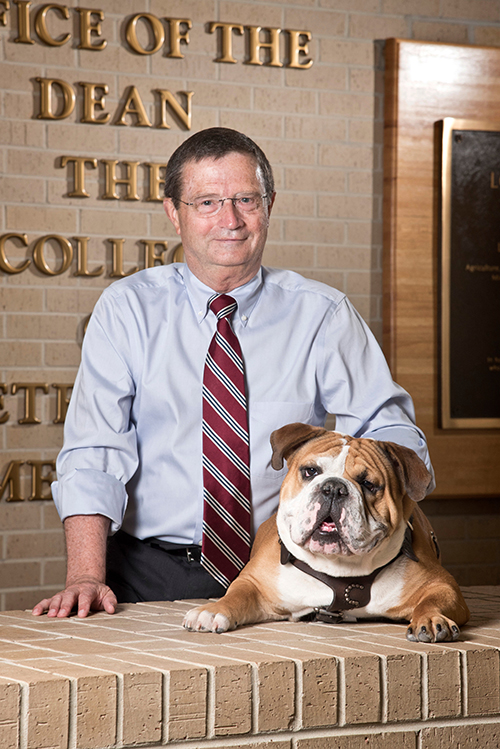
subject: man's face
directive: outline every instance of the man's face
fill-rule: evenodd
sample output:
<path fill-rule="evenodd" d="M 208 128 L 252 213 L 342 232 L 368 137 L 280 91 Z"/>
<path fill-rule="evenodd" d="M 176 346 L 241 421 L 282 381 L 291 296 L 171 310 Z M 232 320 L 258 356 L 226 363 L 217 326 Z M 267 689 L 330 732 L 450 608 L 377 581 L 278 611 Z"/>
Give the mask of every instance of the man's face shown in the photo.
<path fill-rule="evenodd" d="M 164 200 L 165 210 L 182 240 L 186 262 L 193 273 L 204 282 L 213 287 L 216 279 L 224 280 L 225 291 L 240 285 L 251 279 L 259 269 L 266 240 L 270 213 L 274 195 L 264 200 L 262 206 L 254 212 L 245 213 L 233 206 L 230 200 L 225 201 L 221 210 L 214 216 L 200 215 L 194 207 L 182 204 L 176 209 L 171 199 Z M 190 161 L 183 168 L 182 193 L 178 197 L 189 204 L 200 197 L 225 198 L 252 194 L 263 195 L 265 190 L 254 159 L 249 155 L 233 152 L 219 159 L 206 158 L 198 162 Z"/>

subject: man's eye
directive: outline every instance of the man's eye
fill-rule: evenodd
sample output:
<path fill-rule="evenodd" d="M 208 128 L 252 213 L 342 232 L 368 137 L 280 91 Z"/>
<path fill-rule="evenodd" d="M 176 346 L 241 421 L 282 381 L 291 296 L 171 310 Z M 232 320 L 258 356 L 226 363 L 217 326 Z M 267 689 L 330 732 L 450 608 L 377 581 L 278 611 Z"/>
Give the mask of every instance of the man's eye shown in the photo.
<path fill-rule="evenodd" d="M 316 476 L 321 474 L 323 472 L 316 466 L 305 466 L 300 469 L 300 471 L 303 479 L 306 480 L 314 478 Z"/>
<path fill-rule="evenodd" d="M 253 204 L 251 203 L 254 202 L 254 198 L 250 196 L 242 196 L 244 197 L 239 198 L 239 200 L 242 204 L 247 205 Z"/>
<path fill-rule="evenodd" d="M 200 202 L 201 207 L 202 206 L 205 207 L 209 207 L 214 205 L 215 201 L 212 199 L 205 199 Z"/>

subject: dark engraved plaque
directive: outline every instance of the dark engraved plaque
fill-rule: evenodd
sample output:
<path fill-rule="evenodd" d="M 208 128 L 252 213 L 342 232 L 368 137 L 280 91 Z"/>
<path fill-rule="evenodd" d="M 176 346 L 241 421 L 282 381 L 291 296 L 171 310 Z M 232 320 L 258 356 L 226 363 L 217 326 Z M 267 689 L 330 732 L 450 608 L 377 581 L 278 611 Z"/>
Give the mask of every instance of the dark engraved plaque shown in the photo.
<path fill-rule="evenodd" d="M 443 128 L 442 235 L 441 332 L 441 426 L 445 428 L 500 428 L 500 123 L 478 123 L 446 119 Z"/>

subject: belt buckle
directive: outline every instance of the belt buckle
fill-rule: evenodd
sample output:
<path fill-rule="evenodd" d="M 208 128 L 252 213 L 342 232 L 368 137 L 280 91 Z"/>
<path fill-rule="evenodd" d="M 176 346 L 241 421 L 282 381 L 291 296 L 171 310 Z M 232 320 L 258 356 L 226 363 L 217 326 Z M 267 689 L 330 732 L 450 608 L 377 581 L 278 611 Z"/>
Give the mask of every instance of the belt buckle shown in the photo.
<path fill-rule="evenodd" d="M 188 548 L 186 548 L 186 553 L 187 561 L 190 563 L 194 561 L 195 561 L 195 559 L 192 551 Z"/>

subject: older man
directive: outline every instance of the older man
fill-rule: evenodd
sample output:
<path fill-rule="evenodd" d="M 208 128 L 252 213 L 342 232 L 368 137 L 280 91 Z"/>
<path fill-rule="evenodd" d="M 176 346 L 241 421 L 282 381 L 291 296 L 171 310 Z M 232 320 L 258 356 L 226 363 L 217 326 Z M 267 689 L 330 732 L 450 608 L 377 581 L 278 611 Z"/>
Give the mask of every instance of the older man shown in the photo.
<path fill-rule="evenodd" d="M 112 613 L 119 602 L 220 596 L 247 559 L 250 541 L 260 523 L 275 511 L 283 473 L 271 469 L 270 432 L 295 420 L 323 426 L 327 413 L 334 413 L 338 431 L 401 443 L 417 451 L 430 467 L 424 435 L 415 426 L 411 397 L 393 382 L 377 342 L 343 293 L 290 272 L 261 267 L 275 191 L 271 166 L 261 149 L 245 135 L 222 127 L 195 133 L 176 150 L 168 163 L 164 207 L 182 241 L 186 263 L 148 269 L 111 285 L 97 303 L 85 338 L 81 364 L 66 421 L 64 446 L 58 459 L 58 480 L 52 492 L 65 529 L 68 554 L 66 590 L 40 602 L 32 613 L 65 617 L 76 607 L 80 617 L 97 608 Z"/>

